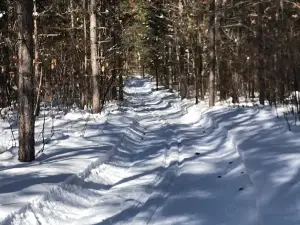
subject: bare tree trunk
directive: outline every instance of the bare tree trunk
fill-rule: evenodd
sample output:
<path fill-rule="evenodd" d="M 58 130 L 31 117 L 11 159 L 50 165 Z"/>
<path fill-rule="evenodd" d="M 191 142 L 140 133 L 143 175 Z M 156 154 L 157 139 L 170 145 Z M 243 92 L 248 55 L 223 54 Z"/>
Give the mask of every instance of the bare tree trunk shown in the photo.
<path fill-rule="evenodd" d="M 260 104 L 264 105 L 265 95 L 265 87 L 266 89 L 264 74 L 264 55 L 263 57 L 264 51 L 264 46 L 263 27 L 263 14 L 264 12 L 262 2 L 260 2 L 257 7 L 258 7 L 258 31 L 258 39 L 259 47 L 258 51 L 259 51 L 258 64 L 258 68 L 259 88 L 259 98 Z"/>
<path fill-rule="evenodd" d="M 34 18 L 33 16 L 34 22 L 34 36 L 33 40 L 34 42 L 34 70 L 35 82 L 37 83 L 39 79 L 39 54 L 38 33 L 38 27 L 37 20 L 38 16 L 37 13 L 36 0 L 34 0 Z M 36 99 L 34 113 L 35 116 L 38 116 L 40 112 L 40 97 L 41 85 L 38 86 L 40 87 L 36 89 Z M 41 77 L 39 83 L 41 84 Z"/>
<path fill-rule="evenodd" d="M 165 82 L 164 80 L 165 86 L 166 87 L 164 88 L 169 89 L 170 85 L 169 83 L 170 79 L 170 75 L 168 67 L 169 61 L 168 49 L 168 45 L 166 45 L 168 44 L 164 45 L 163 58 L 163 67 L 165 78 Z"/>
<path fill-rule="evenodd" d="M 179 83 L 179 92 L 182 100 L 183 99 L 187 97 L 186 82 L 187 77 L 185 71 L 185 45 L 184 47 L 183 44 L 179 47 L 179 78 L 180 76 Z"/>
<path fill-rule="evenodd" d="M 19 51 L 19 81 L 18 85 L 19 98 L 19 150 L 18 155 L 19 161 L 23 162 L 27 162 L 31 161 L 35 159 L 35 154 L 34 125 L 35 121 L 34 112 L 34 88 L 33 59 L 33 19 L 32 15 L 33 9 L 33 0 L 23 0 L 21 1 L 17 1 L 18 19 L 18 35 L 19 43 L 18 47 Z"/>
<path fill-rule="evenodd" d="M 195 69 L 195 86 L 196 96 L 195 94 L 196 100 L 196 104 L 200 103 L 199 102 L 200 81 L 200 79 L 201 75 L 202 77 L 203 67 L 202 49 L 202 39 L 200 31 L 198 29 L 197 33 L 196 44 L 195 55 L 194 57 L 196 62 Z"/>
<path fill-rule="evenodd" d="M 239 76 L 239 71 L 236 65 L 235 65 L 233 69 L 232 86 L 233 84 L 232 91 L 232 103 L 239 103 L 239 90 L 241 87 L 241 85 L 239 85 L 239 80 L 240 74 Z M 238 62 L 240 57 L 240 48 L 241 32 L 239 27 L 237 27 L 236 34 L 237 34 L 236 39 L 236 57 L 234 58 L 235 62 Z M 241 24 L 241 21 L 240 22 Z"/>
<path fill-rule="evenodd" d="M 72 105 L 75 101 L 76 103 L 75 96 L 75 91 L 76 83 L 75 85 L 76 79 L 76 77 L 74 63 L 74 57 L 71 57 L 71 79 L 70 77 L 71 85 L 71 93 L 70 102 Z M 73 45 L 74 50 L 75 48 L 75 34 L 74 13 L 73 0 L 70 0 L 69 5 L 70 3 L 69 7 L 71 24 L 71 41 Z"/>
<path fill-rule="evenodd" d="M 172 91 L 173 91 L 173 81 L 172 76 L 173 78 L 172 61 L 171 63 L 172 59 L 172 53 L 173 55 L 172 49 L 172 45 L 171 41 L 169 41 L 168 46 L 168 75 L 169 73 L 168 77 L 169 81 L 168 80 L 169 84 L 169 90 Z"/>
<path fill-rule="evenodd" d="M 123 69 L 120 69 L 123 68 L 122 64 L 122 60 L 119 56 L 118 61 L 118 67 L 120 68 L 119 70 L 119 93 L 118 91 L 119 96 L 118 97 L 120 101 L 123 101 L 124 100 L 123 89 Z"/>
<path fill-rule="evenodd" d="M 86 15 L 86 0 L 83 0 L 82 6 L 83 6 L 84 13 L 83 14 L 83 23 L 84 41 L 84 56 L 83 77 L 83 81 L 81 85 L 82 88 L 81 105 L 83 109 L 86 104 L 87 106 L 88 100 L 89 81 L 87 74 L 87 34 Z"/>
<path fill-rule="evenodd" d="M 117 14 L 118 10 L 117 11 L 118 4 L 119 4 L 117 0 L 114 1 L 113 10 L 113 15 L 114 13 L 113 19 L 112 30 L 111 34 L 113 42 L 114 49 L 113 52 L 113 64 L 112 77 L 113 81 L 111 91 L 111 98 L 115 100 L 117 99 L 117 88 L 116 84 L 117 74 L 117 57 L 119 57 L 119 38 L 117 37 L 119 34 L 117 23 L 119 22 L 119 19 Z"/>
<path fill-rule="evenodd" d="M 98 86 L 99 80 L 98 82 L 99 73 L 97 59 L 97 32 L 96 27 L 97 29 L 96 14 L 95 12 L 96 8 L 96 2 L 95 0 L 91 0 L 90 5 L 90 32 L 91 52 L 91 59 L 92 79 L 92 83 L 93 89 L 92 87 L 93 93 L 93 112 L 95 113 L 99 113 L 100 111 L 100 97 L 99 84 Z"/>
<path fill-rule="evenodd" d="M 216 62 L 216 51 L 215 47 L 216 43 L 216 37 L 215 20 L 216 22 L 215 14 L 215 10 L 216 4 L 215 0 L 210 0 L 210 14 L 211 12 L 210 21 L 210 37 L 211 41 L 210 58 L 210 65 L 209 84 L 209 107 L 211 107 L 215 105 L 215 80 Z"/>
<path fill-rule="evenodd" d="M 159 83 L 158 70 L 158 59 L 156 59 L 155 62 L 155 70 L 156 84 L 156 89 L 157 91 L 159 87 Z"/>
<path fill-rule="evenodd" d="M 10 80 L 9 72 L 10 70 L 9 65 L 10 67 L 9 52 L 9 47 L 5 46 L 3 46 L 1 50 L 3 51 L 1 51 L 3 58 L 3 64 L 1 65 L 2 69 L 2 76 L 0 79 L 0 90 L 0 94 L 2 90 L 2 94 L 0 96 L 0 107 L 5 107 L 11 104 L 11 88 L 9 84 Z M 6 97 L 5 95 L 6 92 Z"/>
<path fill-rule="evenodd" d="M 119 51 L 121 50 L 118 50 L 117 56 L 116 60 L 117 60 L 118 81 L 118 97 L 119 101 L 123 101 L 124 100 L 123 89 L 124 84 L 123 83 L 123 59 L 121 54 Z M 116 26 L 117 33 L 116 34 L 116 42 L 118 43 L 118 47 L 121 48 L 121 30 L 122 30 L 120 22 L 120 1 L 118 1 L 117 7 L 118 7 L 117 11 L 117 15 Z"/>
<path fill-rule="evenodd" d="M 183 79 L 184 88 L 184 92 L 185 98 L 189 99 L 190 97 L 190 93 L 188 87 L 188 86 L 190 82 L 190 53 L 188 47 L 189 46 L 185 46 L 185 53 L 183 59 L 184 57 L 184 72 L 185 76 L 184 74 L 185 79 Z"/>

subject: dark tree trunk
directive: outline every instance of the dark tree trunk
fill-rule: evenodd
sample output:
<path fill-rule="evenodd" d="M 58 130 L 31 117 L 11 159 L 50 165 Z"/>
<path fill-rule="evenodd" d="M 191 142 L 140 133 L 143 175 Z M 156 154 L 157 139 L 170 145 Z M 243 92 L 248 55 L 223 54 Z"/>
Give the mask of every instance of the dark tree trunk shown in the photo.
<path fill-rule="evenodd" d="M 257 7 L 258 7 L 258 31 L 258 48 L 259 46 L 258 52 L 259 56 L 258 57 L 258 66 L 259 94 L 259 100 L 260 104 L 264 105 L 265 95 L 266 97 L 265 89 L 266 89 L 264 73 L 264 46 L 263 27 L 263 15 L 264 11 L 263 7 L 262 2 L 260 2 Z"/>
<path fill-rule="evenodd" d="M 34 112 L 34 84 L 33 61 L 33 19 L 32 15 L 33 9 L 33 0 L 23 0 L 21 1 L 17 1 L 18 19 L 18 35 L 19 43 L 18 47 L 19 67 L 19 82 L 18 84 L 19 92 L 19 152 L 18 157 L 20 162 L 29 162 L 35 159 L 35 151 L 34 128 L 35 121 Z"/>
<path fill-rule="evenodd" d="M 118 59 L 118 67 L 120 68 L 119 73 L 119 97 L 118 97 L 120 101 L 123 101 L 124 100 L 123 89 L 123 70 L 121 70 L 122 66 L 122 60 L 120 56 Z"/>
<path fill-rule="evenodd" d="M 215 0 L 210 0 L 210 14 L 211 12 L 210 21 L 210 39 L 211 43 L 210 50 L 210 64 L 209 83 L 209 107 L 211 107 L 215 105 L 215 80 L 216 62 L 216 47 L 215 49 L 216 41 L 216 35 L 215 20 L 216 20 L 215 16 L 215 12 L 216 4 Z"/>
<path fill-rule="evenodd" d="M 34 0 L 34 40 L 33 38 L 34 46 L 34 74 L 35 78 L 36 94 L 36 98 L 34 115 L 37 117 L 40 113 L 40 97 L 41 85 L 37 85 L 37 83 L 41 84 L 42 78 L 41 76 L 39 80 L 39 56 L 38 33 L 37 15 L 37 11 L 36 0 Z"/>
<path fill-rule="evenodd" d="M 155 66 L 155 70 L 156 84 L 156 90 L 158 90 L 159 86 L 159 79 L 158 75 L 159 77 L 158 72 L 158 59 L 156 59 Z"/>
<path fill-rule="evenodd" d="M 99 80 L 99 73 L 97 59 L 97 33 L 96 12 L 96 2 L 95 0 L 91 0 L 90 5 L 90 37 L 91 45 L 91 62 L 92 76 L 92 80 L 93 100 L 92 98 L 93 104 L 93 112 L 95 113 L 99 113 L 100 111 L 100 101 Z"/>

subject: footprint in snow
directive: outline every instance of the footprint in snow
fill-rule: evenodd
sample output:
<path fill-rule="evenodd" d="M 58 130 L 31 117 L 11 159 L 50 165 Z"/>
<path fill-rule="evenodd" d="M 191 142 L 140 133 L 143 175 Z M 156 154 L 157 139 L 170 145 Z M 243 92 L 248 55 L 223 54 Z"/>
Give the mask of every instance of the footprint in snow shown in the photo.
<path fill-rule="evenodd" d="M 238 191 L 243 191 L 244 189 L 244 187 L 242 187 L 238 189 L 240 190 Z"/>
<path fill-rule="evenodd" d="M 200 153 L 196 152 L 195 155 L 200 155 Z"/>

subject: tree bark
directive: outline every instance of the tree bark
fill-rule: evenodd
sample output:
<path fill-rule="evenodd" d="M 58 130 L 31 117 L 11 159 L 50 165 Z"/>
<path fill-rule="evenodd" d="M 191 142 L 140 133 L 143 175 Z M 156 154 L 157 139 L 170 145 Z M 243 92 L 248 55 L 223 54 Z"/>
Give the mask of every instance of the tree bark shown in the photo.
<path fill-rule="evenodd" d="M 92 80 L 93 100 L 92 98 L 93 104 L 93 112 L 95 113 L 99 113 L 100 111 L 100 97 L 99 84 L 98 86 L 99 80 L 98 82 L 99 73 L 97 59 L 97 32 L 96 28 L 97 26 L 95 9 L 96 11 L 96 2 L 95 0 L 91 0 L 90 5 L 90 32 L 91 52 L 91 62 L 92 76 Z"/>
<path fill-rule="evenodd" d="M 210 64 L 209 83 L 209 107 L 213 107 L 215 104 L 215 81 L 216 61 L 216 51 L 215 47 L 216 43 L 216 37 L 215 20 L 216 22 L 215 13 L 216 4 L 215 0 L 210 0 L 210 14 L 211 12 L 210 19 L 210 39 L 211 43 L 210 50 Z"/>
<path fill-rule="evenodd" d="M 38 16 L 37 13 L 36 0 L 34 0 L 34 18 L 33 16 L 34 22 L 34 39 L 33 37 L 34 45 L 34 72 L 35 80 L 36 84 L 38 82 L 40 83 L 38 88 L 36 90 L 36 100 L 35 104 L 34 115 L 37 117 L 39 115 L 40 111 L 40 99 L 41 83 L 42 79 L 41 77 L 39 82 L 39 56 L 38 33 L 38 27 L 37 20 Z"/>
<path fill-rule="evenodd" d="M 120 43 L 119 32 L 120 32 L 118 28 L 120 27 L 118 26 L 119 20 L 118 11 L 117 7 L 119 7 L 119 2 L 116 0 L 114 1 L 113 10 L 113 15 L 114 13 L 113 19 L 112 30 L 111 34 L 113 42 L 114 49 L 113 54 L 113 64 L 112 77 L 113 81 L 111 93 L 111 98 L 115 100 L 116 100 L 118 96 L 117 91 L 117 82 L 116 84 L 117 76 L 117 71 L 120 69 L 117 69 L 118 60 L 119 54 L 120 56 L 119 50 L 120 52 L 119 47 Z"/>
<path fill-rule="evenodd" d="M 194 56 L 196 62 L 195 69 L 195 89 L 196 95 L 195 93 L 196 100 L 196 104 L 200 103 L 199 102 L 200 81 L 200 79 L 201 75 L 202 76 L 203 69 L 203 65 L 202 48 L 202 39 L 200 31 L 198 29 L 197 34 L 195 54 L 195 58 Z"/>
<path fill-rule="evenodd" d="M 169 86 L 169 90 L 172 91 L 173 91 L 173 80 L 172 76 L 173 78 L 172 62 L 172 56 L 173 54 L 172 49 L 172 45 L 171 41 L 169 41 L 168 46 L 168 54 L 167 52 L 168 56 L 168 76 L 169 82 L 168 80 Z"/>
<path fill-rule="evenodd" d="M 121 53 L 117 54 L 117 59 L 116 57 L 117 62 L 118 80 L 118 97 L 119 101 L 123 101 L 124 100 L 123 93 L 123 69 L 122 58 L 120 54 Z M 116 80 L 115 82 L 117 82 Z"/>
<path fill-rule="evenodd" d="M 82 90 L 81 97 L 81 105 L 83 109 L 88 103 L 88 95 L 89 85 L 89 81 L 87 73 L 87 60 L 88 62 L 87 55 L 87 37 L 86 12 L 86 0 L 83 0 L 82 4 L 84 12 L 83 15 L 83 27 L 84 45 L 84 56 L 83 75 L 83 81 L 84 81 L 81 85 L 81 92 Z"/>
<path fill-rule="evenodd" d="M 260 104 L 264 105 L 265 98 L 266 94 L 265 92 L 266 84 L 265 86 L 264 67 L 264 46 L 263 27 L 263 12 L 264 14 L 263 4 L 264 3 L 260 2 L 257 7 L 258 7 L 258 48 L 259 46 L 258 53 L 259 54 L 258 61 L 258 70 L 259 90 L 259 100 Z"/>
<path fill-rule="evenodd" d="M 34 111 L 34 84 L 33 61 L 33 19 L 32 15 L 33 9 L 33 0 L 23 0 L 21 1 L 17 1 L 18 19 L 18 49 L 19 71 L 19 81 L 18 85 L 19 99 L 19 106 L 18 104 L 19 112 L 19 148 L 18 157 L 19 161 L 24 162 L 29 162 L 35 159 L 35 153 L 34 126 L 35 122 Z"/>

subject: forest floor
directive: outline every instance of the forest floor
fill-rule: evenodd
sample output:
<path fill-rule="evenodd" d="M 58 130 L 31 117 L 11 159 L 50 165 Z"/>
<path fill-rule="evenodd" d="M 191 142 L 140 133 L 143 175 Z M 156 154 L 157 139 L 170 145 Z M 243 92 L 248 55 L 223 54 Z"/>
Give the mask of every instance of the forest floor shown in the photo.
<path fill-rule="evenodd" d="M 61 112 L 47 112 L 45 130 L 47 143 L 43 152 L 39 153 L 35 162 L 22 164 L 17 161 L 17 148 L 10 148 L 0 155 L 0 224 L 30 225 L 69 224 L 88 225 L 121 224 L 154 224 L 165 225 L 169 224 L 214 225 L 300 225 L 300 144 L 297 126 L 292 126 L 292 131 L 288 131 L 286 120 L 282 117 L 277 118 L 275 111 L 269 107 L 240 107 L 218 106 L 208 110 L 205 104 L 194 105 L 192 101 L 182 101 L 173 93 L 162 90 L 155 91 L 151 81 L 136 77 L 127 81 L 125 89 L 125 101 L 122 106 L 110 105 L 102 115 L 94 115 L 75 109 L 65 115 Z M 11 128 L 16 133 L 13 123 L 2 122 L 0 128 L 0 143 L 11 142 Z M 42 148 L 40 133 L 44 119 L 43 112 L 36 124 L 37 150 Z"/>

